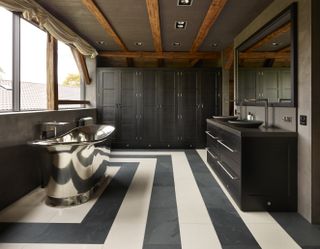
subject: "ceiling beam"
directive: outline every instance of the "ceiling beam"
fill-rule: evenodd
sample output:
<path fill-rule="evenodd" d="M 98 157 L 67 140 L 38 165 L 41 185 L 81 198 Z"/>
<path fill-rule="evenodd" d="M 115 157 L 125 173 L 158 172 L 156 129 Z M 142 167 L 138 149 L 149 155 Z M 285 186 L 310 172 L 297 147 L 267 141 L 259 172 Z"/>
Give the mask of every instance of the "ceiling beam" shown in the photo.
<path fill-rule="evenodd" d="M 138 52 L 132 52 L 128 51 L 128 52 L 106 51 L 101 51 L 99 54 L 100 56 L 105 57 L 123 58 L 124 57 L 131 58 L 162 59 L 216 59 L 220 58 L 220 53 L 218 52 L 196 52 L 192 53 L 188 52 Z"/>
<path fill-rule="evenodd" d="M 276 51 L 279 52 L 290 52 L 291 50 L 291 45 L 289 45 L 287 46 L 282 48 Z"/>
<path fill-rule="evenodd" d="M 190 67 L 193 67 L 201 60 L 197 58 L 196 59 L 192 59 L 190 62 Z"/>
<path fill-rule="evenodd" d="M 92 14 L 97 20 L 103 28 L 107 34 L 111 36 L 112 38 L 120 48 L 124 51 L 128 51 L 127 47 L 115 31 L 107 19 L 102 12 L 94 2 L 93 0 L 82 0 L 82 2 L 84 5 Z"/>
<path fill-rule="evenodd" d="M 269 43 L 275 38 L 290 31 L 291 27 L 291 22 L 288 22 L 273 32 L 267 35 L 262 39 L 246 50 L 246 51 L 251 52 L 258 48 L 259 48 L 268 43 Z"/>
<path fill-rule="evenodd" d="M 240 52 L 239 55 L 239 59 L 259 59 L 263 60 L 270 59 L 290 59 L 290 53 L 288 52 Z"/>
<path fill-rule="evenodd" d="M 156 52 L 162 52 L 161 32 L 160 25 L 159 9 L 159 5 L 158 0 L 146 0 L 147 11 L 148 13 L 151 30 L 152 34 L 154 47 Z"/>
<path fill-rule="evenodd" d="M 224 7 L 228 0 L 212 0 L 211 4 L 199 30 L 197 35 L 193 43 L 191 50 L 191 52 L 193 52 L 197 51 L 206 37 L 211 27 L 212 27 L 219 16 Z"/>
<path fill-rule="evenodd" d="M 230 46 L 223 51 L 223 66 L 225 70 L 230 70 L 234 60 L 234 50 L 232 45 Z"/>

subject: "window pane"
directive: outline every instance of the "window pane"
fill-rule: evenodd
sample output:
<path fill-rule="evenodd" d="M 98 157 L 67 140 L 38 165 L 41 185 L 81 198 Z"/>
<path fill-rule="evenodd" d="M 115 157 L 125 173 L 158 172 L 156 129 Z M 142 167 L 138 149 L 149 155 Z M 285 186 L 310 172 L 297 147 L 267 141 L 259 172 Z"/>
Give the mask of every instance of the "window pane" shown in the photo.
<path fill-rule="evenodd" d="M 62 42 L 58 41 L 58 82 L 59 100 L 81 100 L 80 81 L 80 75 L 72 53 L 70 47 Z M 70 108 L 81 107 L 80 105 L 60 105 L 59 108 Z"/>
<path fill-rule="evenodd" d="M 21 110 L 30 110 L 47 109 L 46 75 L 46 46 L 47 36 L 45 32 L 33 25 L 26 21 L 21 18 Z"/>
<path fill-rule="evenodd" d="M 13 17 L 11 12 L 8 11 L 1 7 L 0 8 L 0 28 L 1 32 L 0 47 L 0 111 L 5 111 L 12 110 L 12 56 L 13 58 L 12 49 L 12 21 Z"/>

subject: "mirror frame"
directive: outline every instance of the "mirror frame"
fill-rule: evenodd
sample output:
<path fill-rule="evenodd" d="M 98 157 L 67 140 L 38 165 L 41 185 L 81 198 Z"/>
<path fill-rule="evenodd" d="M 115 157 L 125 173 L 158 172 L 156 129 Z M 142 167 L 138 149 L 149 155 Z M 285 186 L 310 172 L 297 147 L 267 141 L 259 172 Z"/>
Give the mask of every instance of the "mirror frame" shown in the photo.
<path fill-rule="evenodd" d="M 242 105 L 249 106 L 260 106 L 264 104 L 258 103 L 240 103 L 238 96 L 238 81 L 239 55 L 239 51 L 241 47 L 245 47 L 249 44 L 253 42 L 254 43 L 259 41 L 261 34 L 265 33 L 268 29 L 284 16 L 290 13 L 290 20 L 292 24 L 291 35 L 290 33 L 291 39 L 291 46 L 292 50 L 290 55 L 291 63 L 290 69 L 291 73 L 291 93 L 292 99 L 290 103 L 282 103 L 270 102 L 268 106 L 275 107 L 297 107 L 297 100 L 298 92 L 297 94 L 298 68 L 298 61 L 297 38 L 297 4 L 298 3 L 294 2 L 269 21 L 263 27 L 259 29 L 252 35 L 242 43 L 235 49 L 235 67 L 234 65 L 235 73 L 235 77 L 236 87 L 235 92 L 236 96 L 236 105 L 238 106 Z"/>

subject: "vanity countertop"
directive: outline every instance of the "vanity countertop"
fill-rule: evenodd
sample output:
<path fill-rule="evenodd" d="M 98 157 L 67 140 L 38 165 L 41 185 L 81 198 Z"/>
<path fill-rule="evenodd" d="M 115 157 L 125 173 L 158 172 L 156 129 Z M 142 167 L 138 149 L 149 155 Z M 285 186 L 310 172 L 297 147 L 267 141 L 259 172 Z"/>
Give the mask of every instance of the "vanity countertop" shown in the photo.
<path fill-rule="evenodd" d="M 231 124 L 227 122 L 219 121 L 212 119 L 207 119 L 207 124 L 210 124 L 234 134 L 239 136 L 246 137 L 296 137 L 298 133 L 274 127 L 266 128 L 265 129 L 262 125 L 258 128 L 248 128 L 238 127 Z"/>

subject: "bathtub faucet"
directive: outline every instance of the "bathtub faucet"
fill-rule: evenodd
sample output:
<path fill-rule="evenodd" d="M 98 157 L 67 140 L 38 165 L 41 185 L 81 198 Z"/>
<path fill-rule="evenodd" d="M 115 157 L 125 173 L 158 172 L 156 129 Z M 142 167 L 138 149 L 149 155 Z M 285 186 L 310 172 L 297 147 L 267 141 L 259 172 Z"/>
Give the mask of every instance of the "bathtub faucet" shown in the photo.
<path fill-rule="evenodd" d="M 52 121 L 50 122 L 45 122 L 41 124 L 41 132 L 40 139 L 46 139 L 54 137 L 58 136 L 57 135 L 57 128 L 61 126 L 69 125 L 71 123 L 67 122 L 62 122 Z M 52 134 L 53 132 L 53 136 Z"/>

